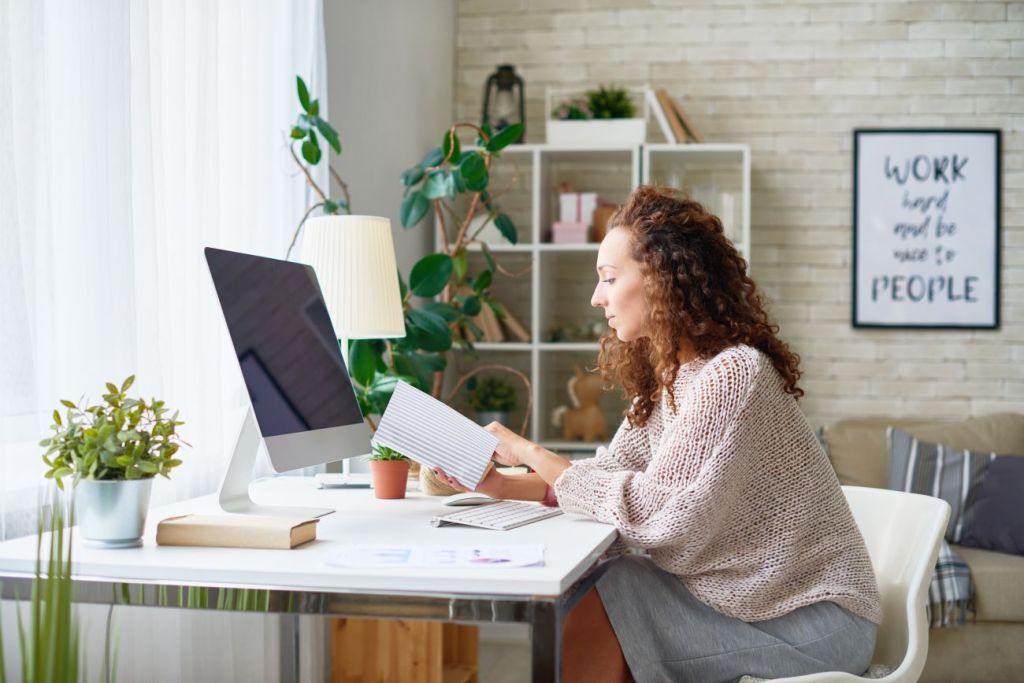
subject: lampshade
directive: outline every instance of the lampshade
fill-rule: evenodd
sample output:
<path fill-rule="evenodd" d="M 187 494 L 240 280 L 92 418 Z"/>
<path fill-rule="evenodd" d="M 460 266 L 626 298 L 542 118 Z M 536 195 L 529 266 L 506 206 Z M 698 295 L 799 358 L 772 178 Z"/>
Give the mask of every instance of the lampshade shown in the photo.
<path fill-rule="evenodd" d="M 336 334 L 345 339 L 405 337 L 405 325 L 389 218 L 370 216 L 334 215 L 312 218 L 305 223 L 301 258 L 315 269 Z"/>

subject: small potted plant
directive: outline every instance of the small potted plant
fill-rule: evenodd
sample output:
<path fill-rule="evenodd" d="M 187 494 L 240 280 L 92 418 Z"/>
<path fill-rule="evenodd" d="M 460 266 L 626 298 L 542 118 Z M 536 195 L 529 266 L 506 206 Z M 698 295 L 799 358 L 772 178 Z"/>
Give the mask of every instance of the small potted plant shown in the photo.
<path fill-rule="evenodd" d="M 469 407 L 475 411 L 477 422 L 482 425 L 497 422 L 504 424 L 508 423 L 508 413 L 516 407 L 516 401 L 514 387 L 509 383 L 498 377 L 486 377 L 478 379 L 474 377 L 467 383 Z"/>
<path fill-rule="evenodd" d="M 400 499 L 405 497 L 410 465 L 409 459 L 393 449 L 375 444 L 369 457 L 370 462 L 373 487 L 375 496 L 380 499 Z"/>
<path fill-rule="evenodd" d="M 567 92 L 554 89 L 547 90 L 547 107 L 550 117 L 546 122 L 546 136 L 548 144 L 566 146 L 623 145 L 643 144 L 646 138 L 646 111 L 647 101 L 642 92 L 634 93 L 626 88 L 602 86 L 596 89 L 587 91 L 583 97 L 572 97 L 554 102 L 559 95 Z M 642 116 L 637 116 L 637 108 L 634 103 L 634 94 L 643 102 L 644 110 Z"/>
<path fill-rule="evenodd" d="M 129 376 L 120 387 L 107 382 L 102 404 L 79 405 L 67 400 L 60 401 L 67 411 L 63 419 L 58 409 L 53 412 L 52 436 L 41 441 L 40 445 L 47 448 L 43 460 L 49 468 L 45 475 L 63 489 L 63 478 L 70 475 L 73 479 L 76 517 L 83 540 L 89 545 L 111 548 L 140 546 L 149 504 L 153 478 L 158 475 L 168 478 L 170 471 L 182 463 L 175 456 L 183 442 L 175 431 L 182 424 L 176 411 L 170 418 L 163 401 L 127 398 L 126 392 L 134 383 L 134 376 Z"/>

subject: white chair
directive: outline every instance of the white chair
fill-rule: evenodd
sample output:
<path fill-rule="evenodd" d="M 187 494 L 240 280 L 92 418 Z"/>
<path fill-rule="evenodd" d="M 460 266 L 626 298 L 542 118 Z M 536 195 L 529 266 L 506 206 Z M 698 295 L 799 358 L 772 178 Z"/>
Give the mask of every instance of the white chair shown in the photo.
<path fill-rule="evenodd" d="M 875 680 L 887 683 L 915 683 L 921 675 L 927 658 L 929 625 L 925 616 L 928 588 L 950 512 L 950 505 L 940 498 L 873 488 L 843 486 L 843 491 L 867 545 L 877 579 L 881 597 L 883 620 L 879 627 L 872 663 L 886 665 L 894 670 L 890 675 Z M 773 683 L 862 683 L 867 679 L 841 672 L 828 672 L 773 680 Z"/>

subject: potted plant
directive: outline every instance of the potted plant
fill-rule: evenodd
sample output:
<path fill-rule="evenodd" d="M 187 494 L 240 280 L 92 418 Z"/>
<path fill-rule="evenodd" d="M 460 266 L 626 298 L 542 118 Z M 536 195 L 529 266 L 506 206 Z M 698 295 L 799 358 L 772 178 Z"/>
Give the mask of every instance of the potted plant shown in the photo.
<path fill-rule="evenodd" d="M 478 379 L 474 376 L 467 385 L 469 407 L 475 411 L 478 424 L 485 425 L 495 421 L 507 425 L 508 413 L 515 408 L 516 403 L 514 387 L 508 382 L 498 377 L 489 376 Z"/>
<path fill-rule="evenodd" d="M 374 492 L 376 497 L 380 499 L 400 499 L 405 498 L 410 462 L 404 455 L 390 448 L 374 444 L 369 458 Z"/>
<path fill-rule="evenodd" d="M 42 459 L 50 469 L 45 474 L 63 490 L 63 478 L 71 475 L 75 489 L 75 511 L 83 541 L 90 545 L 109 548 L 132 547 L 141 545 L 153 479 L 157 475 L 168 477 L 170 471 L 182 463 L 175 456 L 183 442 L 176 433 L 176 428 L 184 423 L 177 420 L 178 412 L 169 417 L 163 401 L 127 398 L 126 392 L 133 384 L 135 377 L 130 375 L 120 387 L 108 382 L 102 403 L 81 406 L 67 400 L 60 401 L 67 411 L 63 420 L 58 410 L 53 410 L 53 435 L 39 443 L 47 449 Z"/>
<path fill-rule="evenodd" d="M 646 99 L 641 91 L 634 93 L 626 88 L 601 86 L 596 89 L 587 91 L 583 97 L 572 97 L 559 101 L 558 105 L 553 105 L 555 98 L 566 92 L 548 88 L 546 98 L 546 108 L 550 116 L 546 123 L 546 136 L 548 144 L 565 146 L 626 145 L 642 144 L 646 138 Z M 644 111 L 642 116 L 636 117 L 637 109 L 632 98 L 637 94 L 643 103 Z"/>

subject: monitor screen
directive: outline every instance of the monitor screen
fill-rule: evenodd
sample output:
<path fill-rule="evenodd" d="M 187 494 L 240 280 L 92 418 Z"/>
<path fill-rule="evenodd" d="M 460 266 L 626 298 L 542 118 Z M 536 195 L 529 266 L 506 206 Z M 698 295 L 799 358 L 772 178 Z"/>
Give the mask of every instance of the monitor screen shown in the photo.
<path fill-rule="evenodd" d="M 260 431 L 264 438 L 295 433 L 363 423 L 363 419 L 314 270 L 307 265 L 206 247 L 207 261 Z"/>

